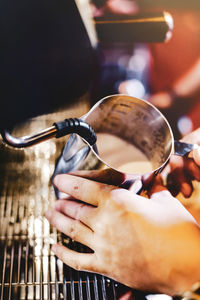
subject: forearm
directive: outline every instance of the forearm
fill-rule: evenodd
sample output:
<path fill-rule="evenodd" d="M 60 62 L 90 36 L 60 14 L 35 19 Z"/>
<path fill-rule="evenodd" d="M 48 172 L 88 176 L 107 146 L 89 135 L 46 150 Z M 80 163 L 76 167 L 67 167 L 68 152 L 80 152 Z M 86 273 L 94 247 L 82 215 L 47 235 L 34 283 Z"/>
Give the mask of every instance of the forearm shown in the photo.
<path fill-rule="evenodd" d="M 172 86 L 170 86 L 168 90 L 162 91 L 152 95 L 149 99 L 150 102 L 156 106 L 161 109 L 167 109 L 175 103 L 174 99 L 178 101 L 183 99 L 190 100 L 191 98 L 195 98 L 200 95 L 200 58 L 196 63 L 189 71 L 176 81 L 175 82 Z"/>

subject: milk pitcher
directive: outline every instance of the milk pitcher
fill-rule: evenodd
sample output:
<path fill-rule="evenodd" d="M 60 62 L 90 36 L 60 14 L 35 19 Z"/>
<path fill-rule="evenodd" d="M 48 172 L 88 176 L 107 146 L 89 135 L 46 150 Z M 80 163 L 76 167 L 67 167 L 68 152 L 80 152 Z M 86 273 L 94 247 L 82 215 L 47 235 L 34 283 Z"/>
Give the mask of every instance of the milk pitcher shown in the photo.
<path fill-rule="evenodd" d="M 133 190 L 137 192 L 141 189 L 145 180 L 155 175 L 163 169 L 172 154 L 186 156 L 193 150 L 196 145 L 175 141 L 172 130 L 168 122 L 158 109 L 148 102 L 128 95 L 117 94 L 105 97 L 94 105 L 88 113 L 81 118 L 91 126 L 96 134 L 97 140 L 94 145 L 90 145 L 82 138 L 76 134 L 71 134 L 58 161 L 54 172 L 53 177 L 57 174 L 73 172 L 79 170 L 101 170 L 107 168 L 111 168 L 113 172 L 119 172 L 124 174 L 125 181 L 130 181 L 133 186 Z"/>

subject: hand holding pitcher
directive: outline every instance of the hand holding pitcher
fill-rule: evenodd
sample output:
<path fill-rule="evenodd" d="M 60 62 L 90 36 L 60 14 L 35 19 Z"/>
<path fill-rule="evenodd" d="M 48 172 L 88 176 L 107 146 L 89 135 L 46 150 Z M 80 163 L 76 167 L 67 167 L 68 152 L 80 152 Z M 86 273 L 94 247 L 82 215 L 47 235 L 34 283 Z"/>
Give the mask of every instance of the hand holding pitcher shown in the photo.
<path fill-rule="evenodd" d="M 101 183 L 74 175 L 64 174 L 56 176 L 54 183 L 60 191 L 68 194 L 67 199 L 57 201 L 54 209 L 47 212 L 46 216 L 52 225 L 65 234 L 90 248 L 93 253 L 79 253 L 58 244 L 51 248 L 62 261 L 73 268 L 103 274 L 130 287 L 146 291 L 176 295 L 181 293 L 190 288 L 200 277 L 198 265 L 200 261 L 200 229 L 194 219 L 178 200 L 165 190 L 158 192 L 154 189 L 153 195 L 148 199 L 127 190 L 119 188 L 110 184 Z M 157 185 L 158 191 L 161 186 Z"/>

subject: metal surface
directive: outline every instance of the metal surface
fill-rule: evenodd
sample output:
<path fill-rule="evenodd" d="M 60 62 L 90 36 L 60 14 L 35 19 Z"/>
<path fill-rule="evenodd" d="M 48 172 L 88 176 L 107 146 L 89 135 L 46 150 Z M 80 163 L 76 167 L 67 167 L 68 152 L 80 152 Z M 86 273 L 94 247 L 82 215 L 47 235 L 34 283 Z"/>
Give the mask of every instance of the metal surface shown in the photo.
<path fill-rule="evenodd" d="M 129 145 L 134 146 L 143 152 L 151 163 L 154 171 L 155 171 L 163 166 L 169 158 L 173 150 L 174 139 L 172 131 L 168 122 L 162 113 L 154 106 L 147 101 L 126 95 L 121 94 L 117 95 L 108 96 L 98 102 L 88 113 L 83 119 L 91 125 L 97 135 L 97 148 L 101 149 L 105 148 L 99 143 L 104 143 L 104 140 L 99 139 L 99 134 L 104 133 L 118 137 L 124 141 Z M 117 170 L 117 162 L 116 166 L 109 162 L 102 151 L 98 154 L 104 163 Z M 124 153 L 124 149 L 120 149 L 121 155 Z M 130 161 L 134 161 L 134 156 L 133 154 Z"/>
<path fill-rule="evenodd" d="M 11 146 L 15 148 L 24 148 L 38 144 L 54 137 L 59 138 L 67 135 L 72 133 L 76 133 L 82 137 L 89 145 L 92 145 L 96 143 L 96 136 L 93 130 L 90 126 L 90 125 L 83 121 L 83 120 L 76 118 L 69 118 L 59 122 L 54 122 L 54 124 L 50 127 L 39 132 L 33 135 L 26 136 L 20 137 L 15 137 L 10 134 L 8 130 L 2 130 L 1 134 L 4 141 L 6 143 Z"/>
<path fill-rule="evenodd" d="M 174 140 L 172 131 L 166 119 L 157 108 L 146 101 L 126 95 L 112 95 L 104 98 L 95 104 L 87 114 L 83 116 L 83 120 L 90 124 L 97 136 L 97 148 L 91 147 L 91 152 L 89 147 L 85 146 L 79 136 L 71 135 L 57 163 L 54 174 L 65 173 L 76 170 L 86 170 L 110 168 L 115 172 L 119 172 L 124 173 L 125 177 L 129 180 L 131 175 L 132 181 L 144 180 L 144 174 L 147 178 L 153 174 L 156 174 L 159 170 L 163 168 L 173 152 Z M 123 165 L 123 171 L 121 168 Z"/>
<path fill-rule="evenodd" d="M 122 15 L 100 17 L 95 18 L 94 22 L 96 29 L 98 38 L 100 42 L 112 43 L 124 43 L 145 42 L 155 43 L 168 41 L 171 38 L 173 29 L 173 19 L 170 13 L 166 12 L 150 12 L 143 14 L 139 14 L 126 16 Z"/>
<path fill-rule="evenodd" d="M 0 146 L 0 260 L 0 300 L 7 300 L 12 299 L 16 300 L 29 299 L 59 300 L 63 299 L 68 300 L 83 299 L 94 300 L 110 300 L 121 299 L 121 295 L 129 293 L 131 298 L 129 299 L 137 299 L 137 293 L 133 294 L 131 290 L 100 275 L 77 272 L 66 266 L 62 262 L 56 258 L 51 250 L 51 244 L 61 240 L 61 234 L 51 227 L 45 218 L 44 213 L 50 206 L 54 205 L 55 197 L 50 181 L 51 175 L 54 169 L 55 161 L 60 151 L 64 144 L 65 140 L 61 139 L 55 141 L 49 140 L 44 143 L 25 150 L 15 150 L 1 143 Z M 40 119 L 35 119 L 29 124 L 31 131 L 47 125 L 49 120 Z M 18 134 L 24 134 L 24 132 L 19 130 Z M 78 246 L 70 242 L 74 248 Z M 64 242 L 69 243 L 67 237 Z"/>
<path fill-rule="evenodd" d="M 191 144 L 178 141 L 174 141 L 174 153 L 175 155 L 184 156 L 188 156 L 192 150 L 193 150 L 199 146 L 196 144 Z"/>
<path fill-rule="evenodd" d="M 0 299 L 56 299 L 57 287 L 62 279 L 59 275 L 59 271 L 60 267 L 56 264 L 56 260 L 50 249 L 51 244 L 59 239 L 59 236 L 53 228 L 50 228 L 48 223 L 44 216 L 44 212 L 54 201 L 54 196 L 49 185 L 49 178 L 53 165 L 53 159 L 56 149 L 54 144 L 50 143 L 43 146 L 43 149 L 36 147 L 27 152 L 20 150 L 13 150 L 1 144 L 1 203 L 0 248 Z"/>
<path fill-rule="evenodd" d="M 6 130 L 2 131 L 1 135 L 2 135 L 4 142 L 13 147 L 19 148 L 23 148 L 38 144 L 39 143 L 47 140 L 56 136 L 57 132 L 57 127 L 56 129 L 55 125 L 33 135 L 26 136 L 22 137 L 15 137 L 10 134 L 9 131 Z"/>

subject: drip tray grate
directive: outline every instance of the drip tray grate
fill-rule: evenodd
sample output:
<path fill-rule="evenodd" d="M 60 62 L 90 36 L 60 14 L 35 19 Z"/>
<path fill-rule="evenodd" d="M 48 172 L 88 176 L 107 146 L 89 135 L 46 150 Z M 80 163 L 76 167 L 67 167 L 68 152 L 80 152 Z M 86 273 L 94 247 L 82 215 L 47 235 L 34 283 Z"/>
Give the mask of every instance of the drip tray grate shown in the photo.
<path fill-rule="evenodd" d="M 65 141 L 61 139 L 56 141 L 51 140 L 39 145 L 23 150 L 14 150 L 0 143 L 0 167 L 1 171 L 0 184 L 0 300 L 42 299 L 47 300 L 61 299 L 74 300 L 78 299 L 82 300 L 86 299 L 88 300 L 137 299 L 137 294 L 132 292 L 127 288 L 103 276 L 84 272 L 78 272 L 65 265 L 55 257 L 51 249 L 51 244 L 62 240 L 62 236 L 54 228 L 50 226 L 43 213 L 50 207 L 54 205 L 55 199 L 55 195 L 50 183 L 51 174 L 53 174 L 56 159 L 60 152 Z M 40 124 L 44 128 L 50 124 L 44 120 L 35 118 L 31 123 L 31 131 L 37 132 Z M 145 299 L 140 294 L 139 299 Z M 125 298 L 120 295 L 130 295 Z M 24 135 L 23 131 L 18 135 Z M 62 117 L 56 119 L 62 119 Z"/>

